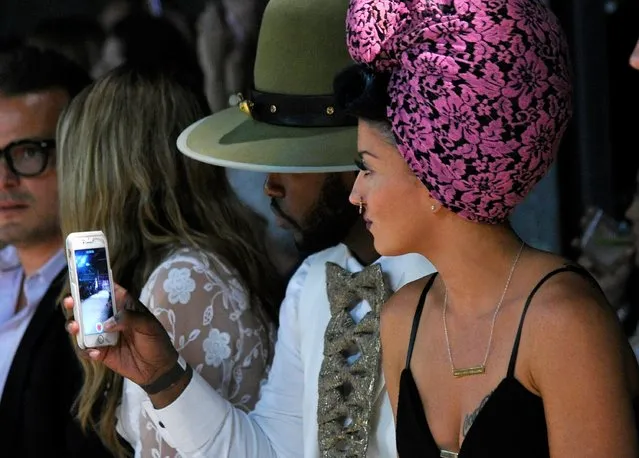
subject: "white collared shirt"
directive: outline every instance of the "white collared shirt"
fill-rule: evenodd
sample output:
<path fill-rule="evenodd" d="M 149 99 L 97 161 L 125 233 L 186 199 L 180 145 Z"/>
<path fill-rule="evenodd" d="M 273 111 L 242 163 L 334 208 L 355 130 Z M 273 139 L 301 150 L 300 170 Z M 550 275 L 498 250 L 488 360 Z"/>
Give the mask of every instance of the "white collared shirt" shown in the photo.
<path fill-rule="evenodd" d="M 143 402 L 143 406 L 166 441 L 179 451 L 184 458 L 238 458 L 242 457 L 253 458 L 316 458 L 320 456 L 317 434 L 317 381 L 323 357 L 323 337 L 330 315 L 326 292 L 325 265 L 327 261 L 335 262 L 353 273 L 364 268 L 350 253 L 345 245 L 340 245 L 309 257 L 292 277 L 280 310 L 280 324 L 274 359 L 268 382 L 262 387 L 261 398 L 254 411 L 248 414 L 233 408 L 195 372 L 191 381 L 180 397 L 164 409 L 155 410 L 148 399 Z M 377 397 L 367 458 L 396 458 L 394 423 L 385 388 L 382 384 Z M 423 256 L 412 254 L 393 258 L 383 257 L 377 260 L 394 291 L 405 284 L 434 272 L 434 268 Z M 359 304 L 353 312 L 356 320 L 365 314 L 367 305 Z"/>
<path fill-rule="evenodd" d="M 1 345 L 0 358 L 0 398 L 1 396 L 17 349 L 38 305 L 54 279 L 66 265 L 66 259 L 61 248 L 46 264 L 31 276 L 23 279 L 24 273 L 18 257 L 16 249 L 12 246 L 8 246 L 0 250 L 0 341 Z M 16 307 L 21 291 L 21 286 L 27 304 L 16 313 Z"/>

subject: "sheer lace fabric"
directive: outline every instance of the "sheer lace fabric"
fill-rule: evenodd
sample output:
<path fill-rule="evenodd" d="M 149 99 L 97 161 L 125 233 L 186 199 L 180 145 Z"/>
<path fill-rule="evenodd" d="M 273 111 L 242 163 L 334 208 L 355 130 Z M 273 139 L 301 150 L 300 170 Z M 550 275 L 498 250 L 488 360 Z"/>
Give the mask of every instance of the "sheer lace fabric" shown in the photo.
<path fill-rule="evenodd" d="M 252 410 L 257 401 L 261 384 L 266 379 L 272 358 L 275 335 L 275 327 L 261 312 L 260 304 L 250 297 L 238 279 L 237 273 L 232 270 L 217 256 L 187 248 L 176 251 L 162 262 L 151 275 L 141 294 L 140 299 L 164 325 L 175 347 L 195 371 L 199 372 L 210 385 L 237 407 L 246 411 Z M 157 458 L 180 457 L 179 453 L 163 441 L 155 426 L 143 409 L 139 409 L 139 451 L 136 456 Z"/>

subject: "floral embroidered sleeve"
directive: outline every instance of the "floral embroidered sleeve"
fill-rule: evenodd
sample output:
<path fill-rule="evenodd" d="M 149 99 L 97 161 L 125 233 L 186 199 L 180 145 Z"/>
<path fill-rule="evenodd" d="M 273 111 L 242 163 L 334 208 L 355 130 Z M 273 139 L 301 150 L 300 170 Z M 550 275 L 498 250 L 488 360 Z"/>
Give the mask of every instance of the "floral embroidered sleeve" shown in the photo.
<path fill-rule="evenodd" d="M 259 310 L 259 303 L 253 303 L 234 272 L 215 256 L 183 248 L 171 255 L 151 275 L 141 295 L 141 300 L 164 325 L 175 347 L 188 363 L 222 396 L 244 411 L 251 411 L 257 401 L 261 384 L 267 375 L 273 351 L 274 329 L 271 323 L 265 320 Z M 179 453 L 163 441 L 154 424 L 142 409 L 139 426 L 142 457 L 180 457 Z"/>

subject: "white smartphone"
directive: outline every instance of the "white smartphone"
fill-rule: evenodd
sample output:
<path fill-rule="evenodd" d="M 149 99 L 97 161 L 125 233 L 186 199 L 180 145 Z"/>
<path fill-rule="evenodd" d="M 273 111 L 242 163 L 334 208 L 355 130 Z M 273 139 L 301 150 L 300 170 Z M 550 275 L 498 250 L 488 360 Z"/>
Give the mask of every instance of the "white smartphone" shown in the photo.
<path fill-rule="evenodd" d="M 118 340 L 118 332 L 109 333 L 104 331 L 104 322 L 116 313 L 112 275 L 106 238 L 102 231 L 78 232 L 69 234 L 66 240 L 66 247 L 70 285 L 72 296 L 74 300 L 74 319 L 78 322 L 80 330 L 77 336 L 78 346 L 83 349 L 95 347 L 115 345 Z"/>

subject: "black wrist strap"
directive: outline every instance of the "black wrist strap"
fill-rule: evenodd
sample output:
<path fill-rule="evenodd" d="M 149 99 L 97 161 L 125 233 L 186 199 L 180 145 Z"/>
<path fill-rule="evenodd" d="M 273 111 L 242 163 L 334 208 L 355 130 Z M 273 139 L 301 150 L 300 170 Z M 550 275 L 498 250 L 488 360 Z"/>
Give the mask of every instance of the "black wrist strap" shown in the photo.
<path fill-rule="evenodd" d="M 181 356 L 180 356 L 173 367 L 159 377 L 153 382 L 149 384 L 140 386 L 147 394 L 151 395 L 156 394 L 169 388 L 179 381 L 184 374 L 192 371 L 192 369 L 184 360 Z"/>

